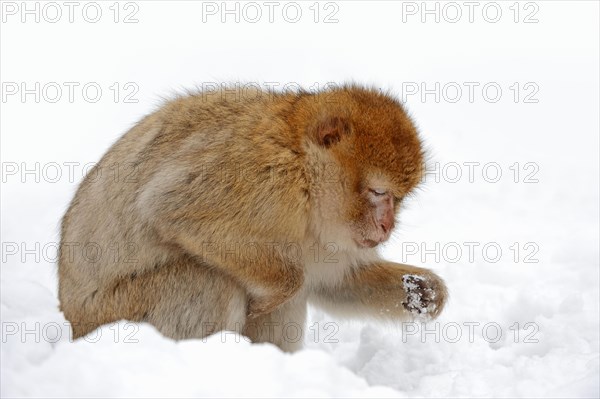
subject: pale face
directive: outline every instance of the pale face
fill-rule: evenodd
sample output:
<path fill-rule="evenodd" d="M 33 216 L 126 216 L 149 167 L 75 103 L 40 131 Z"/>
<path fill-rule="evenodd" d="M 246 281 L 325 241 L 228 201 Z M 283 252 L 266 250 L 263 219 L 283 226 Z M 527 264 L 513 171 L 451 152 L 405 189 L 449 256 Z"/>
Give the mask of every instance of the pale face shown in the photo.
<path fill-rule="evenodd" d="M 380 188 L 374 188 L 367 191 L 365 195 L 369 204 L 369 209 L 365 212 L 364 228 L 355 232 L 354 238 L 359 247 L 368 248 L 372 248 L 379 244 L 388 240 L 395 225 L 394 204 L 394 200 L 392 194 Z"/>
<path fill-rule="evenodd" d="M 354 221 L 351 225 L 352 237 L 357 246 L 361 248 L 372 248 L 388 240 L 395 226 L 395 215 L 398 199 L 394 194 L 394 190 L 385 179 L 371 177 L 366 179 L 366 182 L 360 185 L 357 202 L 355 210 L 352 214 Z"/>

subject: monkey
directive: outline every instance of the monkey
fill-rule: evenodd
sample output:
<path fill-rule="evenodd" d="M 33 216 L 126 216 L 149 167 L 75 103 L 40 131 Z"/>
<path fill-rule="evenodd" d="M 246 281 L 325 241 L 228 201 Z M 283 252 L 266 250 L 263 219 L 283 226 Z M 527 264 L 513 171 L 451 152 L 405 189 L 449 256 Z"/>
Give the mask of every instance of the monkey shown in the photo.
<path fill-rule="evenodd" d="M 372 87 L 352 83 L 315 91 L 283 91 L 227 89 L 191 92 L 169 100 L 134 126 L 117 141 L 82 180 L 62 220 L 58 263 L 59 307 L 71 325 L 73 338 L 82 337 L 102 325 L 120 320 L 151 323 L 162 335 L 176 340 L 199 338 L 224 330 L 237 332 L 255 342 L 269 342 L 288 352 L 302 348 L 302 340 L 288 337 L 284 328 L 291 323 L 303 330 L 309 303 L 341 317 L 395 321 L 437 317 L 444 308 L 448 294 L 444 280 L 428 269 L 385 261 L 380 256 L 377 249 L 391 237 L 402 204 L 423 179 L 426 157 L 416 126 L 396 96 Z"/>

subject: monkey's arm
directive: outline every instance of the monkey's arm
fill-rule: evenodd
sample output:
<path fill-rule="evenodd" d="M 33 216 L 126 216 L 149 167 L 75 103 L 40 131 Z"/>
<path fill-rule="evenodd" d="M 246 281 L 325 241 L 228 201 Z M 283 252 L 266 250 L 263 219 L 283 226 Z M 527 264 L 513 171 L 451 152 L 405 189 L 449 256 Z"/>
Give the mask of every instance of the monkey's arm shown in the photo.
<path fill-rule="evenodd" d="M 200 235 L 194 235 L 189 229 L 185 234 L 178 237 L 178 244 L 188 252 L 196 256 L 209 266 L 221 270 L 231 277 L 246 290 L 249 296 L 248 314 L 251 318 L 270 313 L 289 299 L 301 288 L 304 279 L 303 270 L 299 264 L 281 254 L 279 243 L 275 243 L 247 238 L 238 233 L 238 241 L 222 235 L 215 234 L 213 239 L 209 240 Z"/>
<path fill-rule="evenodd" d="M 429 270 L 412 266 L 389 262 L 382 261 L 362 266 L 349 272 L 340 284 L 333 286 L 316 286 L 311 291 L 311 302 L 327 311 L 344 316 L 368 316 L 386 319 L 404 319 L 416 316 L 435 318 L 443 309 L 447 295 L 447 289 L 442 279 Z"/>

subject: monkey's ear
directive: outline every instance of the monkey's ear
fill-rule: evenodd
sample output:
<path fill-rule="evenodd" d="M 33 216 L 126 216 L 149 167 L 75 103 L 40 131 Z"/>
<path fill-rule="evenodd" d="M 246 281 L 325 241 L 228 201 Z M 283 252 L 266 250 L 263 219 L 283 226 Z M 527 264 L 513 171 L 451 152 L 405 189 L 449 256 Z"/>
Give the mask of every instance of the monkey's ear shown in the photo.
<path fill-rule="evenodd" d="M 314 136 L 318 144 L 324 147 L 328 148 L 340 141 L 345 136 L 350 134 L 351 130 L 350 122 L 345 118 L 337 116 L 327 117 L 317 123 L 314 134 Z"/>

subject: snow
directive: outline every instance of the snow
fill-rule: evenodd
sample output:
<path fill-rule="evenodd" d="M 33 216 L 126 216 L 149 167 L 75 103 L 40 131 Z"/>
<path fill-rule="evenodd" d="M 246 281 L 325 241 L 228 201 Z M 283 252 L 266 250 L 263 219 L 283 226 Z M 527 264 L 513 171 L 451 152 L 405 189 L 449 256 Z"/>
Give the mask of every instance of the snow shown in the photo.
<path fill-rule="evenodd" d="M 497 23 L 485 22 L 480 13 L 486 2 L 479 4 L 471 24 L 462 2 L 462 20 L 451 24 L 443 15 L 439 23 L 409 13 L 422 2 L 336 2 L 338 24 L 314 23 L 309 3 L 300 2 L 304 17 L 297 23 L 263 20 L 253 24 L 243 21 L 221 23 L 219 13 L 203 22 L 202 8 L 221 3 L 136 1 L 138 24 L 113 23 L 112 2 L 99 3 L 104 15 L 97 24 L 81 19 L 82 2 L 70 24 L 64 4 L 60 22 L 22 22 L 7 4 L 20 8 L 21 2 L 2 2 L 0 71 L 3 85 L 0 122 L 2 167 L 1 220 L 1 397 L 161 397 L 236 396 L 255 397 L 600 397 L 599 323 L 599 36 L 597 2 L 519 2 L 519 23 L 514 22 L 513 2 L 499 2 L 503 18 Z M 311 307 L 304 350 L 286 355 L 270 344 L 253 345 L 232 333 L 219 333 L 205 340 L 173 341 L 162 337 L 151 325 L 122 322 L 105 327 L 76 342 L 69 341 L 69 328 L 58 309 L 55 258 L 59 222 L 89 162 L 95 162 L 124 131 L 173 92 L 212 82 L 239 80 L 249 82 L 298 82 L 306 87 L 353 80 L 403 93 L 428 149 L 431 170 L 424 185 L 401 212 L 401 226 L 382 251 L 387 259 L 431 268 L 446 281 L 451 299 L 439 319 L 392 324 L 341 320 Z M 40 81 L 40 99 L 6 94 L 25 83 L 30 90 Z M 103 89 L 98 102 L 86 101 L 80 89 L 91 81 Z M 498 86 L 503 93 L 498 102 L 486 101 L 481 89 L 489 82 L 489 97 Z M 120 2 L 120 22 L 135 9 Z M 54 90 L 53 81 L 63 88 L 62 98 L 53 103 Z M 422 92 L 434 88 L 440 83 L 439 100 Z M 521 23 L 534 10 L 539 23 Z M 462 98 L 452 103 L 455 86 L 462 88 Z M 67 82 L 78 82 L 70 102 Z M 333 10 L 321 4 L 321 20 Z M 475 82 L 472 101 L 468 100 L 470 82 Z"/>

